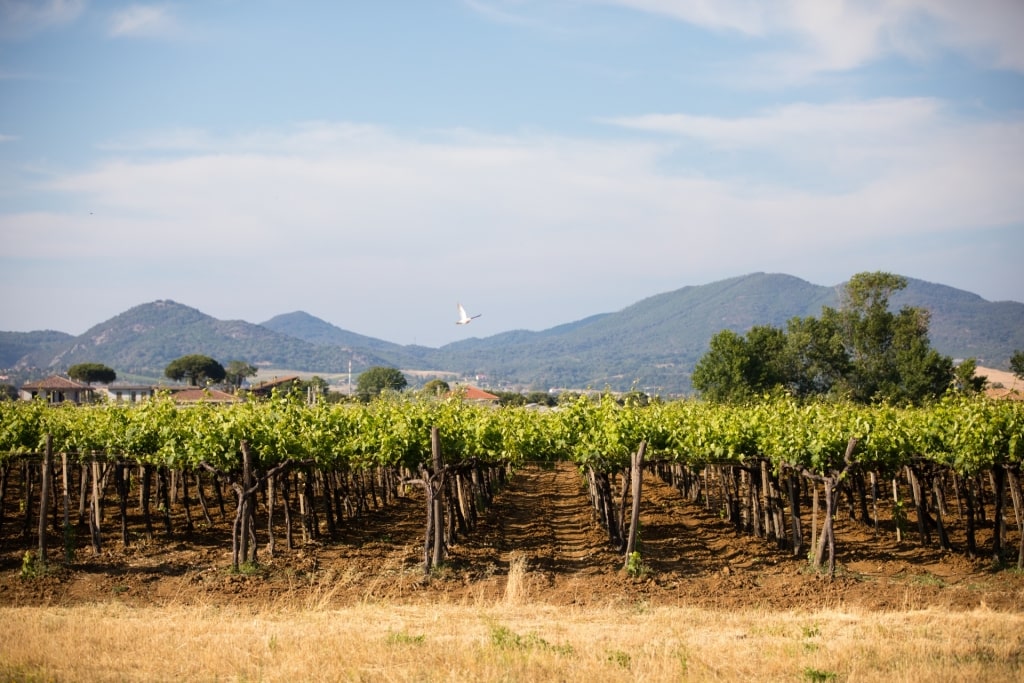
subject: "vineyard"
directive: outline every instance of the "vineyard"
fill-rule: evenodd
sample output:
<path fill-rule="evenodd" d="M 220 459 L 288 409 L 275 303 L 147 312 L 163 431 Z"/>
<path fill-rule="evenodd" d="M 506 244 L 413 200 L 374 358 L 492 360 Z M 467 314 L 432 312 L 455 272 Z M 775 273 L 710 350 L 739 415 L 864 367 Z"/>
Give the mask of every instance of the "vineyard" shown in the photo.
<path fill-rule="evenodd" d="M 1024 453 L 1024 408 L 1018 403 L 952 396 L 928 407 L 864 406 L 771 399 L 740 408 L 689 401 L 626 406 L 606 396 L 580 399 L 551 411 L 476 406 L 454 399 L 434 402 L 389 398 L 366 404 L 307 404 L 284 397 L 230 406 L 204 404 L 181 408 L 165 398 L 137 406 L 54 407 L 22 402 L 0 403 L 0 536 L 4 602 L 58 599 L 71 573 L 95 575 L 117 568 L 105 591 L 131 590 L 131 574 L 172 576 L 205 594 L 244 591 L 251 581 L 280 591 L 301 582 L 322 581 L 340 590 L 350 583 L 360 595 L 431 595 L 430 590 L 477 590 L 497 594 L 518 557 L 526 561 L 537 590 L 559 590 L 562 599 L 580 602 L 592 591 L 657 591 L 698 602 L 727 588 L 753 589 L 748 570 L 756 567 L 760 587 L 780 576 L 807 575 L 820 601 L 855 591 L 861 577 L 890 562 L 912 570 L 914 558 L 982 572 L 1020 567 L 1024 545 L 1020 468 Z M 806 586 L 782 601 L 800 604 L 807 599 Z M 1009 591 L 997 604 L 1016 605 L 1019 591 Z M 754 589 L 747 603 L 777 599 Z M 998 572 L 1013 583 L 1020 573 Z"/>

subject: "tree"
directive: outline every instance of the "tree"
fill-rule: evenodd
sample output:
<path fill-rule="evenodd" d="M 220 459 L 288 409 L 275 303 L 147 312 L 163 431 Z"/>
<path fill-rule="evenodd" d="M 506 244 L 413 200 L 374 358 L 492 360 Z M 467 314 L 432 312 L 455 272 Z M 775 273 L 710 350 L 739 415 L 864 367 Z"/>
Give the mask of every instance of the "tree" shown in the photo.
<path fill-rule="evenodd" d="M 961 393 L 974 394 L 980 393 L 984 388 L 987 383 L 987 377 L 983 376 L 976 376 L 976 360 L 972 357 L 961 362 L 953 371 L 953 388 Z"/>
<path fill-rule="evenodd" d="M 421 390 L 423 395 L 429 397 L 442 397 L 450 391 L 450 386 L 446 381 L 436 378 L 425 383 Z"/>
<path fill-rule="evenodd" d="M 304 386 L 319 395 L 325 395 L 329 390 L 329 383 L 323 378 L 318 375 L 313 375 L 310 379 L 304 382 Z"/>
<path fill-rule="evenodd" d="M 1024 380 L 1024 351 L 1019 350 L 1015 350 L 1010 359 L 1009 366 L 1012 373 L 1019 379 Z"/>
<path fill-rule="evenodd" d="M 239 360 L 230 360 L 225 370 L 225 380 L 227 384 L 237 389 L 247 378 L 256 376 L 258 369 L 254 366 Z"/>
<path fill-rule="evenodd" d="M 711 401 L 738 402 L 781 387 L 799 397 L 827 394 L 839 394 L 861 402 L 890 401 L 917 403 L 941 395 L 949 388 L 953 375 L 952 359 L 931 348 L 928 336 L 930 314 L 922 308 L 905 307 L 895 314 L 889 310 L 890 294 L 907 286 L 904 277 L 881 272 L 854 274 L 842 293 L 840 310 L 823 306 L 821 318 L 792 318 L 785 332 L 770 326 L 755 326 L 744 336 L 725 329 L 712 337 L 708 351 L 697 363 L 691 380 L 694 387 Z"/>
<path fill-rule="evenodd" d="M 404 375 L 396 368 L 383 366 L 373 366 L 359 375 L 357 382 L 356 393 L 362 400 L 367 401 L 386 390 L 401 391 L 407 386 L 407 381 Z"/>
<path fill-rule="evenodd" d="M 843 387 L 843 378 L 848 374 L 849 362 L 836 319 L 824 316 L 820 319 L 811 316 L 804 318 L 796 317 L 788 320 L 786 332 L 786 345 L 783 353 L 784 373 L 787 388 L 797 397 L 805 397 L 841 392 Z"/>
<path fill-rule="evenodd" d="M 770 325 L 759 325 L 751 328 L 745 336 L 747 358 L 744 368 L 744 377 L 752 392 L 759 393 L 771 390 L 786 383 L 787 377 L 784 356 L 786 345 L 786 337 L 784 331 Z"/>
<path fill-rule="evenodd" d="M 197 386 L 201 383 L 216 383 L 224 380 L 226 376 L 226 370 L 221 364 L 212 358 L 198 353 L 181 357 L 171 362 L 165 369 L 165 377 L 178 381 L 186 378 L 191 386 Z"/>
<path fill-rule="evenodd" d="M 952 358 L 940 354 L 930 346 L 928 335 L 929 311 L 917 308 L 905 308 L 897 315 L 894 334 L 895 364 L 897 380 L 896 388 L 885 398 L 918 403 L 925 399 L 939 397 L 949 389 L 952 383 L 954 371 Z"/>
<path fill-rule="evenodd" d="M 717 402 L 736 402 L 744 400 L 750 396 L 750 389 L 745 376 L 745 368 L 748 362 L 748 351 L 745 339 L 734 331 L 726 329 L 715 334 L 710 340 L 708 352 L 697 361 L 690 382 L 705 398 Z"/>
<path fill-rule="evenodd" d="M 897 314 L 889 311 L 889 297 L 896 291 L 904 289 L 908 283 L 904 277 L 884 272 L 867 272 L 854 275 L 845 286 L 841 299 L 842 303 L 839 312 L 825 306 L 822 317 L 833 319 L 839 328 L 851 364 L 845 378 L 851 397 L 862 402 L 891 400 L 917 402 L 941 395 L 949 386 L 952 370 L 952 360 L 931 348 L 928 336 L 930 314 L 923 308 L 904 307 Z"/>
<path fill-rule="evenodd" d="M 691 380 L 693 385 L 704 397 L 716 402 L 741 402 L 759 394 L 772 391 L 788 384 L 789 380 L 786 358 L 787 342 L 786 335 L 781 329 L 768 325 L 752 327 L 745 337 L 730 330 L 719 331 L 710 341 L 709 350 L 697 363 Z"/>
<path fill-rule="evenodd" d="M 548 392 L 544 391 L 530 391 L 523 398 L 525 404 L 535 404 L 550 407 L 555 407 L 558 403 L 557 398 Z"/>
<path fill-rule="evenodd" d="M 890 396 L 898 383 L 893 345 L 895 315 L 889 311 L 888 301 L 893 292 L 906 288 L 906 279 L 900 276 L 881 272 L 855 274 L 851 277 L 841 294 L 841 307 L 834 317 L 840 328 L 844 344 L 851 361 L 847 378 L 853 398 L 860 401 L 869 401 Z M 825 307 L 825 315 L 831 317 L 833 311 Z"/>
<path fill-rule="evenodd" d="M 525 396 L 517 392 L 496 390 L 491 392 L 498 397 L 497 405 L 504 406 L 523 406 L 527 404 Z"/>
<path fill-rule="evenodd" d="M 71 366 L 68 370 L 68 376 L 73 379 L 90 384 L 93 382 L 98 382 L 106 384 L 113 382 L 116 378 L 116 372 L 108 366 L 97 363 L 82 363 Z"/>
<path fill-rule="evenodd" d="M 291 393 L 296 393 L 308 402 L 313 403 L 319 402 L 328 396 L 329 388 L 329 383 L 324 379 L 318 375 L 314 375 L 307 380 L 300 380 L 292 384 Z"/>

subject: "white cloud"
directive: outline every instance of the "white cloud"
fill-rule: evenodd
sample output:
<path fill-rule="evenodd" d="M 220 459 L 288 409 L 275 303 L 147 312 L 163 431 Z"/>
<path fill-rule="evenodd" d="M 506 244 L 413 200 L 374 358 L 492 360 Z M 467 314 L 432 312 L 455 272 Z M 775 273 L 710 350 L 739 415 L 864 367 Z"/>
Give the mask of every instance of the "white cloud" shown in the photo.
<path fill-rule="evenodd" d="M 177 24 L 169 6 L 163 5 L 147 5 L 135 4 L 113 13 L 110 18 L 109 34 L 116 37 L 135 36 L 144 36 L 148 37 L 166 35 L 173 32 L 177 29 Z"/>
<path fill-rule="evenodd" d="M 756 270 L 787 272 L 830 285 L 859 270 L 883 268 L 963 287 L 946 274 L 968 264 L 948 263 L 950 237 L 963 244 L 991 230 L 1024 226 L 1024 121 L 959 121 L 936 99 L 885 99 L 824 105 L 794 104 L 735 118 L 681 115 L 643 116 L 614 120 L 618 126 L 656 133 L 609 141 L 531 134 L 496 136 L 469 130 L 428 131 L 408 136 L 383 127 L 320 120 L 287 128 L 243 131 L 227 136 L 188 128 L 110 142 L 112 156 L 87 169 L 55 177 L 36 191 L 51 193 L 78 210 L 0 214 L 7 264 L 50 259 L 68 277 L 85 263 L 106 262 L 134 266 L 141 274 L 115 296 L 146 300 L 172 297 L 216 315 L 260 320 L 297 307 L 313 311 L 338 325 L 394 341 L 437 344 L 452 340 L 451 300 L 462 297 L 503 316 L 500 328 L 474 331 L 483 334 L 519 327 L 539 329 L 601 311 L 613 310 L 659 291 Z M 740 160 L 724 174 L 704 171 L 704 158 L 690 158 L 696 147 Z M 822 191 L 789 172 L 794 166 L 809 174 L 840 176 L 843 186 Z M 744 170 L 746 154 L 782 171 Z M 575 302 L 576 314 L 550 302 L 553 293 Z M 245 287 L 251 310 L 238 310 L 237 286 Z M 1008 246 L 994 257 L 1006 261 L 1014 250 Z M 932 272 L 907 269 L 932 262 Z M 382 319 L 380 309 L 397 312 Z"/>
<path fill-rule="evenodd" d="M 213 137 L 205 130 L 192 128 L 176 128 L 154 133 L 129 135 L 99 143 L 97 147 L 100 151 L 107 152 L 180 151 L 200 151 L 216 147 L 217 143 Z"/>
<path fill-rule="evenodd" d="M 1017 0 L 984 0 L 980 2 L 964 3 L 957 0 L 917 0 L 918 9 L 934 18 L 938 30 L 937 43 L 966 52 L 976 58 L 977 62 L 1024 73 L 1024 41 L 1020 40 L 1024 32 L 1024 4 Z"/>
<path fill-rule="evenodd" d="M 18 140 L 20 138 L 17 136 L 8 135 L 4 134 L 0 134 L 0 143 L 4 143 Z"/>
<path fill-rule="evenodd" d="M 594 0 L 600 4 L 617 5 L 641 11 L 667 16 L 692 24 L 715 30 L 729 30 L 751 35 L 764 35 L 771 22 L 771 17 L 777 14 L 780 8 L 776 4 L 754 0 L 686 0 L 682 1 L 674 0 Z"/>
<path fill-rule="evenodd" d="M 889 98 L 875 100 L 825 104 L 795 103 L 774 108 L 753 116 L 729 118 L 680 114 L 657 114 L 606 119 L 610 123 L 636 129 L 695 138 L 723 147 L 774 146 L 792 148 L 793 144 L 825 139 L 848 145 L 851 138 L 858 143 L 867 139 L 887 144 L 893 137 L 919 136 L 922 124 L 938 125 L 941 103 L 937 100 L 925 98 Z"/>
<path fill-rule="evenodd" d="M 1024 72 L 1024 4 L 1018 0 L 985 0 L 969 3 L 958 0 L 876 0 L 869 2 L 850 0 L 778 0 L 771 2 L 742 0 L 592 0 L 601 4 L 610 4 L 669 17 L 711 30 L 730 31 L 759 38 L 785 37 L 797 39 L 797 48 L 782 52 L 767 52 L 759 55 L 752 66 L 755 73 L 748 84 L 777 84 L 781 81 L 803 81 L 822 73 L 854 69 L 891 54 L 917 59 L 927 59 L 946 51 L 962 53 L 987 66 Z"/>
<path fill-rule="evenodd" d="M 736 195 L 751 198 L 797 193 L 810 195 L 791 203 L 803 207 L 817 207 L 822 200 L 813 194 L 829 195 L 829 210 L 842 215 L 862 216 L 876 206 L 885 206 L 905 230 L 1007 224 L 1024 219 L 1024 172 L 1016 159 L 1024 157 L 1024 122 L 1020 118 L 1005 122 L 961 121 L 950 115 L 941 102 L 930 98 L 875 100 L 821 105 L 791 104 L 744 117 L 729 118 L 664 114 L 615 119 L 610 122 L 635 129 L 663 134 L 684 144 L 677 156 L 700 153 L 712 158 L 737 154 L 736 161 L 717 173 Z M 873 226 L 885 223 L 880 216 L 871 216 Z M 809 187 L 829 187 L 827 191 L 810 192 Z M 804 221 L 794 216 L 795 225 Z M 814 220 L 826 220 L 821 213 Z"/>
<path fill-rule="evenodd" d="M 27 37 L 55 26 L 68 24 L 76 20 L 85 8 L 86 0 L 0 0 L 0 39 L 18 39 Z"/>

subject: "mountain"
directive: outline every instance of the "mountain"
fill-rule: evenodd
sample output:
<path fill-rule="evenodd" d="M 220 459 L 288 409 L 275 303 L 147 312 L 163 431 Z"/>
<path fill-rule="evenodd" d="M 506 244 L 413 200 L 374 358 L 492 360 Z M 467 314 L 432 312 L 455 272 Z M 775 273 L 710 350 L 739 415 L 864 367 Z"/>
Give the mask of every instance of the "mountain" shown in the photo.
<path fill-rule="evenodd" d="M 72 335 L 57 331 L 45 330 L 47 331 L 23 332 L 0 332 L 0 368 L 8 368 L 16 366 L 21 359 L 38 351 L 45 352 L 51 349 L 55 354 L 64 346 L 71 343 L 74 339 Z"/>
<path fill-rule="evenodd" d="M 942 353 L 955 359 L 974 358 L 978 360 L 978 364 L 1000 369 L 1007 369 L 1010 356 L 1016 350 L 1024 350 L 1024 304 L 1012 301 L 990 302 L 975 294 L 943 285 L 908 278 L 908 285 L 906 289 L 893 295 L 890 302 L 897 308 L 909 305 L 927 309 L 931 314 L 929 334 L 933 346 Z"/>
<path fill-rule="evenodd" d="M 202 313 L 198 310 L 169 300 L 161 300 L 135 307 L 91 328 L 78 337 L 71 337 L 63 344 L 43 344 L 23 355 L 12 366 L 33 366 L 52 372 L 83 362 L 104 363 L 122 374 L 160 377 L 169 361 L 187 354 L 200 353 L 222 361 L 243 360 L 255 365 L 296 368 L 315 368 L 327 372 L 343 372 L 351 358 L 361 367 L 388 362 L 363 350 L 339 346 L 320 346 L 244 321 L 222 321 Z M 8 357 L 10 347 L 0 346 L 0 357 Z"/>
<path fill-rule="evenodd" d="M 348 349 L 361 349 L 375 355 L 387 357 L 393 365 L 406 366 L 417 366 L 428 358 L 433 350 L 426 347 L 412 345 L 405 346 L 362 335 L 342 329 L 303 311 L 298 311 L 276 316 L 259 325 L 275 332 L 299 339 L 319 347 L 340 347 Z"/>
<path fill-rule="evenodd" d="M 406 370 L 451 371 L 463 376 L 485 376 L 479 382 L 493 388 L 546 389 L 555 387 L 628 389 L 634 386 L 646 391 L 666 394 L 689 391 L 689 374 L 713 335 L 724 328 L 743 333 L 755 325 L 771 325 L 782 328 L 791 317 L 819 316 L 822 306 L 838 306 L 841 286 L 818 286 L 789 275 L 756 273 L 651 296 L 617 312 L 600 314 L 541 331 L 513 330 L 481 339 L 470 339 L 435 348 L 400 345 L 347 331 L 302 311 L 279 315 L 259 325 L 238 321 L 221 321 L 174 301 L 158 301 L 133 308 L 75 338 L 58 332 L 0 333 L 0 366 L 37 367 L 52 373 L 79 362 L 103 362 L 123 374 L 161 376 L 166 363 L 188 353 L 205 353 L 225 363 L 235 359 L 262 366 L 321 373 L 345 372 L 351 359 L 354 373 L 373 365 L 392 365 Z M 975 357 L 979 365 L 1005 369 L 1014 350 L 1024 348 L 1024 304 L 1017 302 L 989 302 L 974 294 L 942 285 L 909 279 L 907 288 L 892 295 L 892 307 L 919 306 L 931 311 L 930 339 L 937 350 L 955 358 Z"/>
<path fill-rule="evenodd" d="M 282 314 L 261 323 L 260 326 L 320 346 L 358 346 L 369 348 L 379 345 L 402 348 L 400 346 L 344 330 L 302 311 L 297 311 L 292 313 Z"/>
<path fill-rule="evenodd" d="M 700 286 L 692 286 L 647 298 L 618 312 L 600 315 L 531 335 L 504 333 L 482 340 L 466 340 L 439 349 L 440 364 L 447 367 L 457 362 L 472 371 L 495 379 L 512 377 L 535 388 L 580 387 L 627 389 L 633 386 L 654 393 L 683 391 L 688 388 L 690 370 L 704 352 L 713 333 L 726 328 L 742 332 L 759 323 L 783 326 L 790 317 L 819 314 L 821 305 L 835 296 L 832 288 L 816 286 L 792 276 L 758 273 Z"/>

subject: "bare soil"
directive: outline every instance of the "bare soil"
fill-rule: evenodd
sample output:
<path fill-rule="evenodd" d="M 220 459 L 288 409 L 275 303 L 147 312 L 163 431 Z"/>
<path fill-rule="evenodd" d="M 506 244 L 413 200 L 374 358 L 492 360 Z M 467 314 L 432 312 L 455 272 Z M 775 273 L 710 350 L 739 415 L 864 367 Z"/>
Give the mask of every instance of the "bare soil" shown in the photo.
<path fill-rule="evenodd" d="M 0 604 L 12 606 L 75 605 L 111 602 L 140 606 L 196 604 L 265 608 L 277 605 L 327 607 L 366 602 L 490 604 L 504 599 L 513 559 L 525 560 L 526 573 L 516 579 L 527 600 L 556 605 L 648 604 L 774 610 L 840 608 L 875 610 L 940 609 L 1021 611 L 1024 607 L 1024 573 L 982 559 L 970 560 L 962 553 L 921 546 L 913 531 L 898 544 L 890 524 L 876 535 L 872 527 L 841 517 L 836 520 L 838 571 L 833 579 L 812 572 L 807 561 L 765 540 L 738 533 L 713 510 L 688 502 L 679 492 L 652 475 L 645 475 L 641 519 L 642 576 L 629 576 L 623 569 L 624 557 L 610 550 L 606 532 L 596 523 L 579 475 L 570 464 L 548 468 L 530 466 L 517 471 L 473 533 L 456 541 L 443 566 L 426 575 L 423 570 L 424 500 L 418 489 L 385 508 L 344 524 L 335 537 L 285 548 L 283 531 L 277 530 L 277 549 L 272 558 L 262 546 L 259 570 L 243 574 L 230 572 L 231 519 L 214 517 L 215 524 L 188 535 L 157 533 L 151 541 L 138 536 L 126 547 L 113 537 L 113 512 L 101 554 L 94 556 L 82 530 L 75 559 L 69 567 L 60 566 L 60 548 L 53 549 L 47 574 L 27 579 L 21 577 L 23 554 L 32 544 L 20 538 L 19 521 L 8 512 L 0 537 Z M 963 548 L 962 521 L 951 519 L 953 544 Z M 1016 548 L 1018 535 L 1011 516 L 1009 541 Z M 809 537 L 809 514 L 804 529 Z"/>

